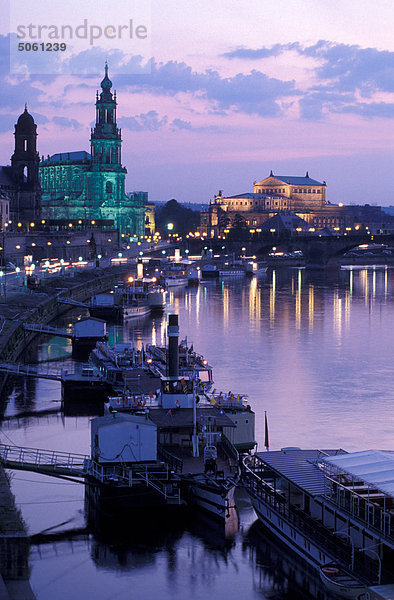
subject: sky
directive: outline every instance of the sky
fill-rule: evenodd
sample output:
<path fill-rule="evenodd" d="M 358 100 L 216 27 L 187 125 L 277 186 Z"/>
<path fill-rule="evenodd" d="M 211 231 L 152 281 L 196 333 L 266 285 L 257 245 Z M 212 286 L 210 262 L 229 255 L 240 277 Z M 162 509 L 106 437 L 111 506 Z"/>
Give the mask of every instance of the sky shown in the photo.
<path fill-rule="evenodd" d="M 90 149 L 89 138 L 95 115 L 95 95 L 102 78 L 106 58 L 118 102 L 118 124 L 122 129 L 122 161 L 128 170 L 126 191 L 146 190 L 151 201 L 209 202 L 221 188 L 225 196 L 253 191 L 253 182 L 261 180 L 270 174 L 301 176 L 307 171 L 312 178 L 327 182 L 327 198 L 331 203 L 394 205 L 394 20 L 394 2 L 386 0 L 247 0 L 117 0 L 104 3 L 50 0 L 11 2 L 0 0 L 1 19 L 0 30 L 0 164 L 7 164 L 13 151 L 13 127 L 26 102 L 38 126 L 38 148 L 40 155 Z M 17 26 L 40 25 L 48 27 L 56 23 L 73 28 L 74 39 L 66 39 L 67 49 L 63 52 L 17 51 L 17 43 L 34 42 L 28 35 L 18 37 Z M 86 21 L 89 27 L 114 27 L 98 39 L 75 39 L 75 28 Z M 40 41 L 48 42 L 48 30 L 42 30 Z M 123 33 L 119 35 L 118 25 L 127 23 Z"/>

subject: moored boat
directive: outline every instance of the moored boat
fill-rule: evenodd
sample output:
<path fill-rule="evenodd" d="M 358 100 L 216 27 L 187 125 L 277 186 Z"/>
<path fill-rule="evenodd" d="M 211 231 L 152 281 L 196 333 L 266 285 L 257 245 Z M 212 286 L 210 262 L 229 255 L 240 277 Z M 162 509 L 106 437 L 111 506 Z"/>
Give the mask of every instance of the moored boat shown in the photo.
<path fill-rule="evenodd" d="M 321 578 L 331 590 L 336 589 L 335 593 L 345 598 L 362 596 L 373 584 L 394 583 L 393 560 L 394 546 L 394 452 L 373 450 L 349 453 L 341 449 L 331 450 L 302 450 L 298 448 L 284 448 L 279 451 L 259 452 L 244 460 L 242 479 L 261 523 L 272 533 L 320 572 Z M 343 575 L 341 588 L 339 573 Z"/>
<path fill-rule="evenodd" d="M 154 394 L 117 396 L 110 398 L 110 409 L 117 411 L 122 409 L 137 413 L 142 410 L 157 427 L 157 456 L 176 474 L 180 482 L 181 497 L 186 503 L 198 506 L 217 518 L 226 520 L 231 517 L 231 509 L 233 505 L 233 495 L 239 472 L 239 453 L 254 447 L 254 414 L 239 395 L 224 396 L 213 392 L 209 394 L 205 387 L 195 374 L 189 377 L 179 372 L 178 315 L 169 315 L 168 337 L 167 374 L 160 376 L 160 392 Z"/>
<path fill-rule="evenodd" d="M 188 279 L 182 275 L 173 274 L 171 275 L 167 275 L 164 279 L 164 284 L 166 288 L 182 287 L 187 286 L 188 282 Z"/>
<path fill-rule="evenodd" d="M 214 264 L 202 264 L 201 269 L 201 277 L 203 280 L 210 279 L 214 279 L 214 280 L 219 278 L 219 271 L 216 265 Z"/>
<path fill-rule="evenodd" d="M 122 308 L 122 312 L 123 320 L 128 320 L 143 317 L 150 313 L 151 309 L 147 301 L 134 300 L 127 303 L 123 304 Z"/>
<path fill-rule="evenodd" d="M 337 562 L 332 562 L 321 566 L 319 571 L 321 580 L 327 589 L 331 592 L 343 598 L 354 599 L 360 599 L 365 597 L 365 593 L 367 589 L 365 583 L 363 583 L 351 573 Z"/>

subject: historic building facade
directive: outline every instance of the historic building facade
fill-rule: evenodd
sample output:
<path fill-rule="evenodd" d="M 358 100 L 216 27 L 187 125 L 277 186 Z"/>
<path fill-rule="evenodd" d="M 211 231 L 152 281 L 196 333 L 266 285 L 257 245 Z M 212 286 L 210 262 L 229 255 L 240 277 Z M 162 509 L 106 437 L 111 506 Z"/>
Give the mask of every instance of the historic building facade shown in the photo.
<path fill-rule="evenodd" d="M 344 207 L 327 203 L 325 197 L 326 183 L 317 181 L 309 177 L 308 171 L 304 177 L 284 176 L 275 175 L 271 172 L 267 178 L 253 184 L 253 192 L 225 197 L 220 190 L 209 206 L 208 210 L 201 213 L 200 233 L 212 237 L 220 235 L 240 219 L 244 220 L 246 226 L 253 229 L 261 227 L 265 222 L 279 212 L 292 212 L 305 221 L 312 227 L 317 228 L 329 227 L 334 228 L 343 226 L 345 221 L 345 214 Z"/>
<path fill-rule="evenodd" d="M 39 218 L 41 210 L 41 188 L 39 178 L 39 155 L 37 151 L 37 127 L 33 118 L 29 113 L 25 104 L 25 110 L 19 117 L 16 124 L 14 133 L 15 141 L 14 151 L 11 158 L 11 165 L 1 166 L 0 171 L 1 218 L 3 226 L 10 221 L 31 221 Z"/>
<path fill-rule="evenodd" d="M 42 218 L 47 219 L 65 218 L 76 219 L 99 219 L 112 220 L 122 235 L 143 236 L 145 232 L 145 203 L 137 196 L 128 196 L 125 192 L 125 179 L 127 171 L 121 162 L 121 131 L 117 126 L 116 112 L 117 108 L 116 92 L 112 93 L 112 83 L 108 76 L 108 67 L 106 63 L 104 78 L 101 83 L 101 93 L 96 93 L 96 123 L 91 131 L 90 146 L 90 154 L 84 151 L 56 154 L 41 160 L 39 167 L 40 180 L 43 192 L 42 201 Z"/>

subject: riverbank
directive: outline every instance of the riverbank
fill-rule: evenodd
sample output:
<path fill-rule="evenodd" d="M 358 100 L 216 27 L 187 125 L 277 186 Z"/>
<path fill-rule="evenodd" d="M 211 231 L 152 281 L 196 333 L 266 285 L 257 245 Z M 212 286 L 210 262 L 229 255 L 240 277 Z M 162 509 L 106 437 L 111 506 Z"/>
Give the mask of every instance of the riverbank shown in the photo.
<path fill-rule="evenodd" d="M 84 302 L 93 295 L 106 291 L 130 272 L 130 265 L 77 272 L 74 277 L 56 277 L 46 280 L 36 292 L 25 288 L 9 293 L 5 304 L 0 304 L 0 361 L 15 361 L 36 334 L 24 331 L 23 323 L 39 323 L 46 324 L 71 308 L 67 304 L 59 303 L 59 298 Z"/>
<path fill-rule="evenodd" d="M 10 291 L 7 296 L 7 303 L 0 304 L 0 361 L 15 361 L 31 341 L 36 334 L 24 331 L 24 323 L 30 322 L 46 324 L 68 310 L 71 306 L 59 302 L 59 297 L 83 302 L 93 295 L 107 290 L 131 271 L 129 266 L 122 266 L 78 272 L 72 277 L 58 277 L 45 280 L 37 292 L 22 288 Z M 0 600 L 34 600 L 34 595 L 30 587 L 28 562 L 29 552 L 29 538 L 19 512 L 16 508 L 6 471 L 0 466 Z M 7 378 L 6 373 L 0 379 L 0 412 L 4 415 L 5 399 L 2 392 Z"/>

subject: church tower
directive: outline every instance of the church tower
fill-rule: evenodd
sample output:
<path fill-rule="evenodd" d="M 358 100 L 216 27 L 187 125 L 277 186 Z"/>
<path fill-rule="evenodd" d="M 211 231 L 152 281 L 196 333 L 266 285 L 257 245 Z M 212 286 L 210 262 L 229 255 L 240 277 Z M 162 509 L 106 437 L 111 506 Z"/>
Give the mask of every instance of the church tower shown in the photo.
<path fill-rule="evenodd" d="M 91 149 L 92 171 L 94 175 L 91 180 L 92 185 L 91 196 L 100 204 L 104 202 L 115 205 L 119 203 L 124 195 L 125 176 L 127 171 L 121 164 L 121 130 L 117 128 L 116 115 L 116 93 L 111 93 L 112 83 L 108 76 L 108 64 L 105 63 L 105 75 L 101 83 L 102 92 L 96 94 L 96 120 L 95 127 L 91 131 Z"/>
<path fill-rule="evenodd" d="M 41 206 L 41 188 L 39 178 L 39 155 L 37 151 L 37 127 L 32 116 L 28 112 L 26 104 L 25 110 L 19 117 L 15 127 L 15 147 L 14 152 L 11 158 L 11 167 L 12 177 L 15 188 L 10 209 L 11 219 L 26 221 L 32 220 L 40 218 Z"/>

